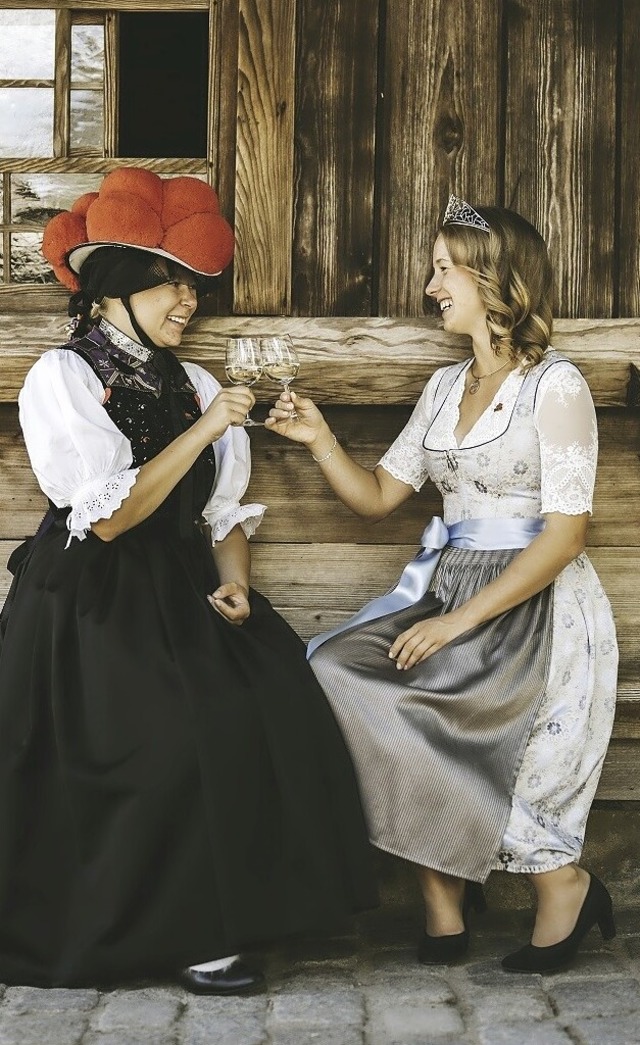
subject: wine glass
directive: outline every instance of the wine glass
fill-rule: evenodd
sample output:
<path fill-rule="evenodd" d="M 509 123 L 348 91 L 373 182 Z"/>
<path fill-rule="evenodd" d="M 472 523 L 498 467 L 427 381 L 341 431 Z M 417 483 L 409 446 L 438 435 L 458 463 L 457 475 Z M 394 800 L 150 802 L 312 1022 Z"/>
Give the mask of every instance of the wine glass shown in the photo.
<path fill-rule="evenodd" d="M 261 356 L 263 372 L 267 377 L 283 386 L 284 390 L 288 392 L 290 384 L 298 374 L 300 363 L 296 352 L 288 335 L 262 338 L 260 343 L 261 349 Z M 297 417 L 295 409 L 290 416 L 294 421 Z"/>
<path fill-rule="evenodd" d="M 225 372 L 228 379 L 232 384 L 251 386 L 257 382 L 262 375 L 263 369 L 261 358 L 261 351 L 259 339 L 243 337 L 231 337 L 226 340 Z M 264 422 L 255 422 L 248 412 L 242 426 L 248 427 L 261 426 Z"/>

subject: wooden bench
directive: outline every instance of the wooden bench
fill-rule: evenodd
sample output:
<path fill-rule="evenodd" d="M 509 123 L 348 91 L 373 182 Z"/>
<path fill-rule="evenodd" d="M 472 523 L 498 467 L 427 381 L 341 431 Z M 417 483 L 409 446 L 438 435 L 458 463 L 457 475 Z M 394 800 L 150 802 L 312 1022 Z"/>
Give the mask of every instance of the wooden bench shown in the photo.
<path fill-rule="evenodd" d="M 388 588 L 415 550 L 428 517 L 442 512 L 439 494 L 429 485 L 388 519 L 372 526 L 351 515 L 334 496 L 305 451 L 261 429 L 252 430 L 253 474 L 247 497 L 269 505 L 264 522 L 253 539 L 254 581 L 304 639 L 350 615 L 365 601 Z M 589 553 L 614 607 L 621 652 L 618 708 L 615 729 L 598 794 L 599 799 L 640 799 L 640 601 L 637 595 L 640 570 L 640 320 L 566 320 L 557 322 L 553 345 L 578 363 L 590 386 L 599 414 L 600 454 L 594 513 L 589 535 Z M 317 399 L 342 443 L 365 465 L 373 466 L 405 422 L 428 377 L 437 367 L 467 357 L 463 342 L 444 335 L 437 320 L 323 319 L 204 317 L 185 338 L 182 355 L 199 362 L 223 381 L 224 336 L 289 332 L 303 360 L 297 386 Z M 29 469 L 17 419 L 16 398 L 27 371 L 43 350 L 65 341 L 62 318 L 24 313 L 0 317 L 0 563 L 4 564 L 13 547 L 36 528 L 44 509 L 44 499 Z M 259 418 L 276 389 L 264 380 L 255 388 L 259 401 L 253 412 Z M 4 596 L 10 579 L 5 571 L 0 580 L 0 593 Z"/>

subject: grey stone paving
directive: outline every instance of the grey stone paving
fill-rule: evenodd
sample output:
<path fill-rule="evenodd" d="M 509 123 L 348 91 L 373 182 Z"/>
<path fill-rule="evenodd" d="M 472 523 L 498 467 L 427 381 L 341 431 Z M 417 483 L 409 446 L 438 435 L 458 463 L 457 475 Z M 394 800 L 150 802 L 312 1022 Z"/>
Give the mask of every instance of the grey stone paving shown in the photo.
<path fill-rule="evenodd" d="M 28 987 L 0 988 L 0 1045 L 640 1045 L 640 909 L 618 911 L 618 937 L 604 945 L 596 929 L 589 935 L 572 969 L 549 976 L 508 974 L 501 970 L 498 957 L 527 939 L 530 916 L 518 911 L 490 911 L 473 921 L 471 950 L 465 963 L 452 967 L 420 967 L 414 955 L 419 920 L 417 909 L 392 905 L 359 917 L 351 932 L 337 938 L 299 941 L 273 949 L 261 957 L 268 979 L 268 994 L 259 997 L 226 999 L 193 997 L 176 985 L 143 985 L 109 991 L 85 990 L 40 990 Z"/>

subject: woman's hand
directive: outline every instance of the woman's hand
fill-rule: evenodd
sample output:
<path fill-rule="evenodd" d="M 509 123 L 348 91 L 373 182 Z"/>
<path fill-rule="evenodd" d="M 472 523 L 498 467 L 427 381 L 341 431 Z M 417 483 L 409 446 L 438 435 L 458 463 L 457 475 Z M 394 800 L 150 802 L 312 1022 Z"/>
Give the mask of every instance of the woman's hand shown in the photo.
<path fill-rule="evenodd" d="M 236 582 L 229 582 L 222 585 L 207 598 L 214 610 L 232 624 L 240 625 L 250 616 L 250 608 L 247 589 L 243 586 Z"/>
<path fill-rule="evenodd" d="M 420 663 L 468 630 L 450 613 L 437 617 L 418 622 L 398 636 L 389 651 L 389 658 L 396 660 L 396 667 L 400 670 L 406 670 Z"/>
<path fill-rule="evenodd" d="M 245 386 L 236 386 L 234 387 L 221 389 L 206 409 L 197 423 L 206 429 L 207 435 L 206 442 L 213 442 L 222 436 L 230 425 L 241 426 L 255 402 L 255 397 L 249 388 Z"/>
<path fill-rule="evenodd" d="M 293 392 L 283 390 L 265 422 L 265 426 L 275 433 L 311 447 L 327 428 L 323 415 L 310 398 L 299 397 Z M 294 411 L 298 414 L 296 418 L 290 417 Z"/>

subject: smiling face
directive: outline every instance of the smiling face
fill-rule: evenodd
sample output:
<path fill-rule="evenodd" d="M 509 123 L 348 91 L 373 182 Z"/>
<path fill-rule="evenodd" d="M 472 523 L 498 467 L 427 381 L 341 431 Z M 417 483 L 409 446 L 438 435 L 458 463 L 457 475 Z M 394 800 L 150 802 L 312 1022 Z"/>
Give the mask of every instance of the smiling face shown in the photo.
<path fill-rule="evenodd" d="M 186 326 L 197 307 L 197 294 L 194 274 L 185 269 L 176 266 L 172 269 L 170 282 L 130 295 L 130 304 L 138 323 L 156 346 L 162 348 L 173 348 L 179 346 Z"/>
<path fill-rule="evenodd" d="M 464 268 L 455 264 L 452 260 L 443 236 L 439 234 L 434 244 L 433 257 L 434 274 L 424 292 L 436 300 L 440 308 L 445 330 L 454 333 L 465 334 L 476 337 L 487 334 L 487 316 L 485 307 L 481 299 L 476 282 L 472 274 Z"/>

